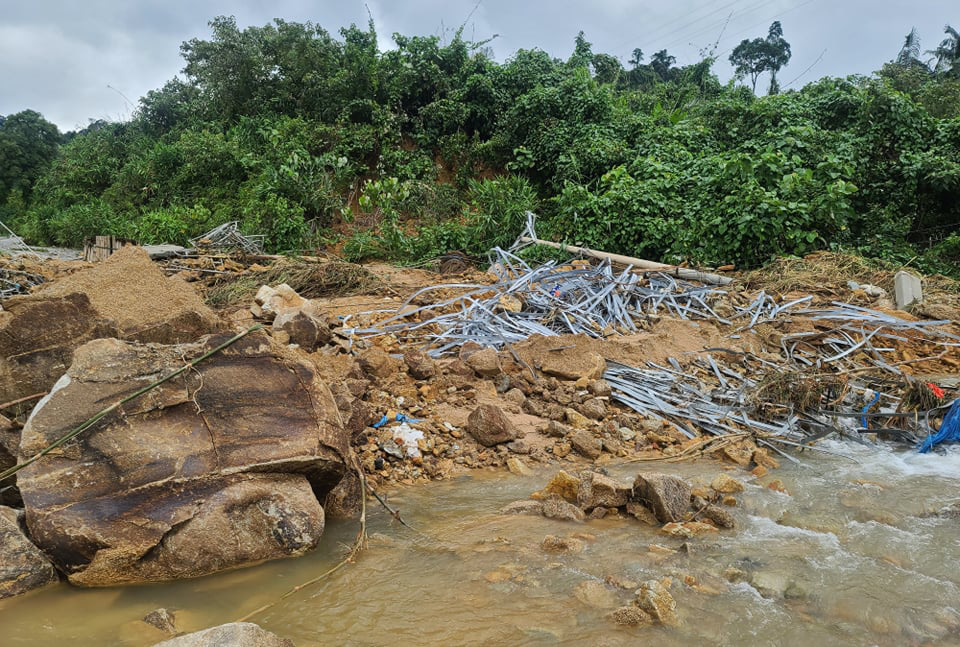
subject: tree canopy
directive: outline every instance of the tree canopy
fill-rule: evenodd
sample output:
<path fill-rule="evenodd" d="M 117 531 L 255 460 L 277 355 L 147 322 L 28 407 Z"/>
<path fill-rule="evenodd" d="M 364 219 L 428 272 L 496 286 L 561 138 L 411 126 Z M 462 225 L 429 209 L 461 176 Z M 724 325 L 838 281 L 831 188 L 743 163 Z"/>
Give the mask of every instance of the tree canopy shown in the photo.
<path fill-rule="evenodd" d="M 709 58 L 685 66 L 664 49 L 647 58 L 637 46 L 626 65 L 577 34 L 569 57 L 555 58 L 539 49 L 520 49 L 502 63 L 492 59 L 485 41 L 469 41 L 460 30 L 447 37 L 392 35 L 393 48 L 383 48 L 373 23 L 330 32 L 315 24 L 280 21 L 241 29 L 231 17 L 213 19 L 210 36 L 183 43 L 184 73 L 142 97 L 133 119 L 119 123 L 98 122 L 63 138 L 35 112 L 9 116 L 0 125 L 0 188 L 5 219 L 31 240 L 77 246 L 88 235 L 111 233 L 150 242 L 181 243 L 225 221 L 239 220 L 245 232 L 265 234 L 269 249 L 280 252 L 329 247 L 353 260 L 377 256 L 408 263 L 456 249 L 481 256 L 492 245 L 510 243 L 522 230 L 526 210 L 539 213 L 538 232 L 555 240 L 676 263 L 756 265 L 778 255 L 841 247 L 945 272 L 960 273 L 960 85 L 948 45 L 927 65 L 915 33 L 876 77 L 824 78 L 799 89 L 759 98 L 748 88 L 718 81 Z M 733 58 L 754 87 L 760 75 L 770 73 L 772 87 L 792 53 L 778 22 L 762 38 L 742 42 Z"/>

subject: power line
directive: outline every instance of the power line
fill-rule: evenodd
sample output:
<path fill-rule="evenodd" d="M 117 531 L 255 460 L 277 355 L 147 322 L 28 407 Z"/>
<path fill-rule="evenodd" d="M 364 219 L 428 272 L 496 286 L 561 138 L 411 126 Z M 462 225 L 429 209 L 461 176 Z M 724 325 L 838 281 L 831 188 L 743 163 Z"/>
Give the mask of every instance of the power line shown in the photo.
<path fill-rule="evenodd" d="M 725 24 L 728 20 L 724 19 L 711 24 L 705 28 L 688 35 L 682 36 L 666 45 L 667 48 L 675 46 L 683 42 L 706 34 L 711 32 Z M 744 13 L 752 12 L 760 9 L 767 5 L 771 4 L 771 0 L 766 0 L 749 7 L 743 10 Z"/>
<path fill-rule="evenodd" d="M 827 51 L 827 48 L 825 48 L 813 63 L 809 66 L 799 75 L 787 84 L 782 87 L 788 88 L 801 78 L 822 60 Z"/>

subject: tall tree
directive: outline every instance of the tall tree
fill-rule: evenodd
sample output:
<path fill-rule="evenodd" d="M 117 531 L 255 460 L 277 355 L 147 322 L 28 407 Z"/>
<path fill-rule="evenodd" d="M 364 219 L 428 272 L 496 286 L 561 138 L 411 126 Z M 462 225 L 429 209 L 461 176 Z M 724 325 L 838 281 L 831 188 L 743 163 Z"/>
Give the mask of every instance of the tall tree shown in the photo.
<path fill-rule="evenodd" d="M 663 81 L 669 80 L 671 68 L 676 62 L 676 58 L 668 53 L 666 48 L 657 52 L 652 56 L 650 65 Z"/>
<path fill-rule="evenodd" d="M 776 79 L 776 75 L 789 61 L 792 55 L 790 44 L 783 37 L 783 30 L 780 22 L 776 21 L 770 25 L 766 38 L 758 38 L 751 40 L 745 39 L 734 49 L 729 58 L 738 78 L 750 77 L 752 90 L 756 92 L 757 79 L 765 72 L 769 72 L 771 76 L 770 92 L 775 93 L 779 91 L 779 85 Z"/>
<path fill-rule="evenodd" d="M 6 117 L 0 125 L 0 205 L 5 204 L 11 192 L 18 191 L 24 199 L 28 198 L 34 183 L 56 156 L 61 136 L 57 126 L 43 118 L 41 114 L 32 110 L 25 110 Z"/>
<path fill-rule="evenodd" d="M 921 48 L 920 47 L 920 39 L 915 26 L 906 36 L 902 47 L 896 59 L 896 64 L 905 67 L 913 67 L 919 65 L 927 67 L 920 59 Z"/>

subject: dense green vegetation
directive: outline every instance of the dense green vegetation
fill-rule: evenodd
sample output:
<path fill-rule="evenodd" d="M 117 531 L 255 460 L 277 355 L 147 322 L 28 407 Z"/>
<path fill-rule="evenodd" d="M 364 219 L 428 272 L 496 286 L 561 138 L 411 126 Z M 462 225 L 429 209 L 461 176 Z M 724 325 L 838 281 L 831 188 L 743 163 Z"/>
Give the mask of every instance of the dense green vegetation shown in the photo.
<path fill-rule="evenodd" d="M 316 25 L 283 22 L 240 30 L 230 17 L 213 20 L 211 38 L 183 43 L 184 75 L 143 97 L 135 117 L 124 123 L 95 123 L 63 144 L 56 155 L 44 148 L 15 168 L 0 162 L 0 215 L 31 240 L 77 246 L 84 236 L 109 232 L 149 242 L 183 242 L 219 223 L 238 219 L 246 231 L 265 234 L 272 251 L 298 250 L 339 243 L 349 259 L 377 256 L 410 262 L 458 249 L 473 254 L 515 238 L 529 209 L 538 212 L 540 235 L 605 250 L 674 262 L 755 265 L 777 255 L 840 247 L 956 275 L 960 267 L 960 39 L 952 32 L 925 64 L 913 33 L 898 56 L 874 77 L 828 78 L 782 93 L 774 77 L 770 96 L 758 98 L 746 87 L 718 82 L 710 59 L 680 68 L 666 50 L 655 53 L 647 64 L 639 48 L 626 68 L 613 56 L 597 53 L 581 32 L 569 60 L 556 60 L 540 50 L 520 50 L 502 64 L 491 59 L 483 42 L 393 35 L 394 48 L 380 52 L 373 25 L 343 29 L 336 37 Z M 775 73 L 789 60 L 790 49 L 777 23 L 765 38 L 744 42 L 736 66 L 753 81 L 764 71 Z M 0 152 L 11 147 L 22 112 L 0 124 Z M 33 112 L 39 131 L 49 130 Z"/>

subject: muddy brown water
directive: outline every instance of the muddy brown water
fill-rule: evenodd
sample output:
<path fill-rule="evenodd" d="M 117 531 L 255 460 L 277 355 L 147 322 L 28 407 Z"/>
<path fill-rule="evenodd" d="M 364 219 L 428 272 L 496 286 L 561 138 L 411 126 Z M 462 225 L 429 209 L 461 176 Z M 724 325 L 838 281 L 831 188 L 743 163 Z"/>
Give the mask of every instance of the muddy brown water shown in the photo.
<path fill-rule="evenodd" d="M 681 551 L 681 542 L 631 520 L 602 520 L 576 524 L 531 517 L 496 515 L 496 509 L 541 487 L 554 469 L 527 478 L 490 472 L 396 492 L 390 497 L 407 521 L 429 537 L 401 528 L 380 508 L 370 511 L 370 549 L 324 582 L 298 593 L 253 619 L 265 628 L 305 645 L 632 645 L 647 641 L 663 645 L 960 645 L 960 519 L 923 516 L 960 499 L 960 450 L 936 456 L 836 444 L 827 446 L 853 456 L 859 463 L 831 456 L 807 455 L 801 468 L 789 463 L 775 473 L 792 493 L 788 496 L 749 482 L 734 512 L 740 527 L 690 541 L 691 551 Z M 175 610 L 180 629 L 190 631 L 234 620 L 331 567 L 355 536 L 354 524 L 331 524 L 320 548 L 309 556 L 199 579 L 158 585 L 86 590 L 60 585 L 27 596 L 0 601 L 0 642 L 4 645 L 148 645 L 161 637 L 138 620 L 159 606 Z M 606 614 L 632 597 L 630 591 L 602 584 L 608 575 L 634 582 L 670 576 L 682 623 L 679 628 L 614 626 Z M 706 483 L 722 469 L 717 463 L 650 466 Z M 539 545 L 546 535 L 570 536 L 579 532 L 584 550 L 574 554 L 543 553 Z M 642 469 L 635 465 L 609 468 L 612 475 L 627 478 Z M 748 580 L 732 584 L 726 578 L 735 570 Z M 652 544 L 680 551 L 649 550 Z"/>

